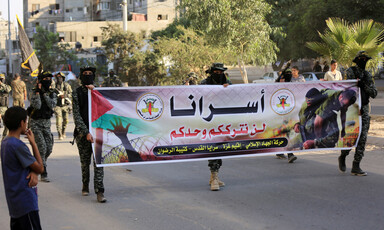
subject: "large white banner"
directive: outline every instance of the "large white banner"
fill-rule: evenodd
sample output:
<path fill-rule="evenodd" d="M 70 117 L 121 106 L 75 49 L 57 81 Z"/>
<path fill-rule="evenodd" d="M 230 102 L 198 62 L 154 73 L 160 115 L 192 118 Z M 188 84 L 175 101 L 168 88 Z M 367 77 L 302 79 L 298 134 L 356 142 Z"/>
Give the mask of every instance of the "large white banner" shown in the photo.
<path fill-rule="evenodd" d="M 360 99 L 356 81 L 341 81 L 337 82 L 248 84 L 231 85 L 226 87 L 219 85 L 207 85 L 160 87 L 96 88 L 90 92 L 90 130 L 96 141 L 93 147 L 98 166 L 108 166 L 126 164 L 131 164 L 210 159 L 304 151 L 322 149 L 346 149 L 354 147 L 357 141 L 361 124 L 359 115 Z"/>

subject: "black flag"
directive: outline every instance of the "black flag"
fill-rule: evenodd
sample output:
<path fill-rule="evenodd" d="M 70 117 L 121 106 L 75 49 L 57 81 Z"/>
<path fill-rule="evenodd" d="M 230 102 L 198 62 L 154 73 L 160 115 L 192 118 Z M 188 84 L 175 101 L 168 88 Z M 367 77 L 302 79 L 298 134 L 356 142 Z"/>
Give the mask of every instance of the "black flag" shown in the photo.
<path fill-rule="evenodd" d="M 31 70 L 31 76 L 36 77 L 41 71 L 41 65 L 29 40 L 27 34 L 26 34 L 22 25 L 18 17 L 17 16 L 19 35 L 19 43 L 22 55 L 22 61 L 23 61 L 21 65 L 22 68 Z"/>

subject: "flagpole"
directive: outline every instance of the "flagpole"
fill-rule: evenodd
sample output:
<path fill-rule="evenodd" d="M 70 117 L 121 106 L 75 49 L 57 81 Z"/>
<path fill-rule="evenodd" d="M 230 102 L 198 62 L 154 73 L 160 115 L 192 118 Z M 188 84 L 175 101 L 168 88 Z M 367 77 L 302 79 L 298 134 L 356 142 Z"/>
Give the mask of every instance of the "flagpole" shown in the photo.
<path fill-rule="evenodd" d="M 10 0 L 8 0 L 8 49 L 9 61 L 9 65 L 8 76 L 10 72 L 11 73 L 13 74 L 12 65 L 12 47 L 11 34 L 10 23 L 11 25 L 10 16 Z M 13 77 L 12 75 L 11 77 Z"/>

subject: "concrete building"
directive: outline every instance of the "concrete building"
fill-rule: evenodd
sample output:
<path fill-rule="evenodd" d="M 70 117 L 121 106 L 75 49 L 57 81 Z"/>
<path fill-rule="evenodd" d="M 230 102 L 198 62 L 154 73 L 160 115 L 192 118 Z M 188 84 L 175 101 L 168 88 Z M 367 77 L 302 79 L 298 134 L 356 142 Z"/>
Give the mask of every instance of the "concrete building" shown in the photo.
<path fill-rule="evenodd" d="M 122 25 L 122 0 L 24 0 L 24 27 L 29 37 L 32 38 L 37 26 L 41 26 L 46 29 L 52 32 L 58 32 L 62 42 L 67 42 L 74 48 L 76 43 L 81 43 L 83 49 L 92 48 L 101 46 L 101 28 L 106 27 L 108 23 L 116 23 Z M 127 0 L 128 16 L 128 30 L 134 32 L 138 32 L 143 30 L 147 32 L 159 30 L 165 28 L 177 16 L 176 7 L 180 0 Z"/>
<path fill-rule="evenodd" d="M 12 70 L 8 70 L 8 60 L 9 62 L 8 55 L 9 51 L 8 46 L 9 46 L 8 39 L 8 31 L 9 33 L 8 26 L 8 20 L 7 20 L 0 18 L 0 69 L 0 73 L 16 72 L 20 72 L 20 58 L 19 51 L 20 53 L 19 44 L 17 38 L 17 33 L 16 26 L 18 25 L 12 22 L 11 23 L 10 27 L 11 31 L 11 42 L 12 62 Z"/>

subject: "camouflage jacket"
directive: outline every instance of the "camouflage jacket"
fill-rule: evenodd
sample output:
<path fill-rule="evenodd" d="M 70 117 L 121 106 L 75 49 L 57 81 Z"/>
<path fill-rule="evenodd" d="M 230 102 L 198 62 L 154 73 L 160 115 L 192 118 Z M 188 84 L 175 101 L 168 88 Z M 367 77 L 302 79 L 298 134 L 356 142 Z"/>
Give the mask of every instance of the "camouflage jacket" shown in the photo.
<path fill-rule="evenodd" d="M 377 91 L 374 80 L 372 76 L 368 71 L 364 70 L 357 66 L 353 66 L 349 68 L 348 68 L 346 72 L 347 72 L 347 79 L 359 79 L 358 86 L 360 87 L 361 91 L 361 97 L 362 105 L 365 105 L 369 103 L 369 98 L 375 98 L 377 95 Z"/>
<path fill-rule="evenodd" d="M 53 110 L 55 108 L 57 100 L 57 96 L 55 92 L 53 90 L 49 90 L 48 92 L 43 93 L 43 95 L 42 95 L 49 109 Z M 32 95 L 31 100 L 31 106 L 36 109 L 41 109 L 43 103 L 41 99 L 40 94 L 36 94 L 35 91 Z"/>

